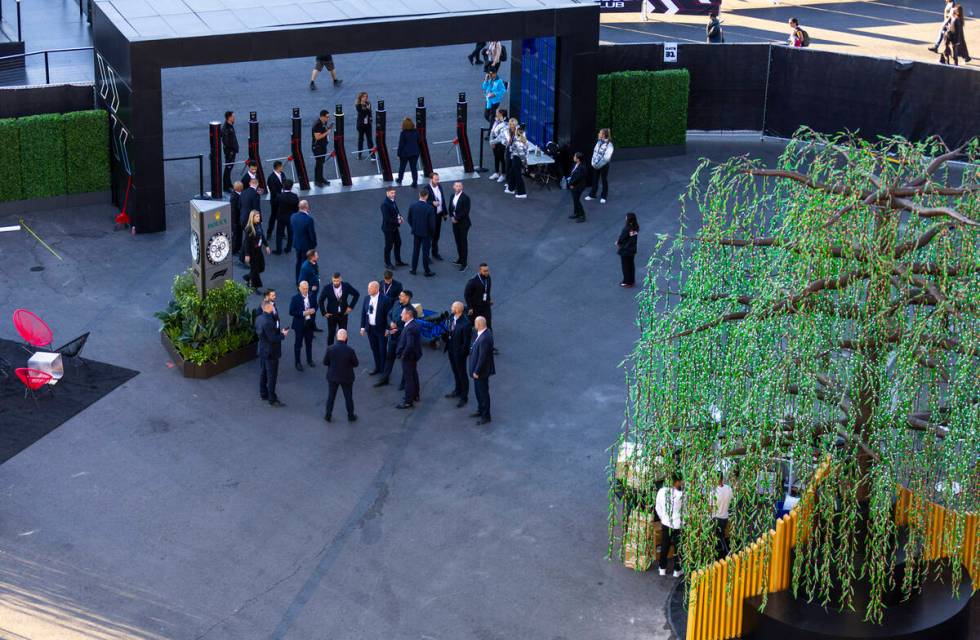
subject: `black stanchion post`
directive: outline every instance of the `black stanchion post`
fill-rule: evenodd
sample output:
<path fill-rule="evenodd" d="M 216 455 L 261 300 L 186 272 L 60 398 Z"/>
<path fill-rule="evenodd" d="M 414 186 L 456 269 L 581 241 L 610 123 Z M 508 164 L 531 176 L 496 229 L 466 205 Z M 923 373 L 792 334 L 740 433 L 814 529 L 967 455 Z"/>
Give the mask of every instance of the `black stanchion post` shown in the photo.
<path fill-rule="evenodd" d="M 465 173 L 474 173 L 474 166 L 467 134 L 467 105 L 465 92 L 458 93 L 457 112 L 457 142 L 461 156 Z"/>
<path fill-rule="evenodd" d="M 310 186 L 308 175 L 302 150 L 301 135 L 302 125 L 299 108 L 293 108 L 292 113 L 292 126 L 291 147 L 292 159 L 300 190 L 309 190 Z"/>
<path fill-rule="evenodd" d="M 351 186 L 352 182 L 349 164 L 345 149 L 344 136 L 344 116 L 342 104 L 337 104 L 335 110 L 334 147 L 335 158 L 340 179 L 344 186 Z"/>
<path fill-rule="evenodd" d="M 257 119 L 257 114 L 253 110 L 249 117 L 249 129 L 248 158 L 256 165 L 256 173 L 260 189 L 266 189 L 266 184 L 259 149 L 259 123 Z"/>
<path fill-rule="evenodd" d="M 419 139 L 420 155 L 422 162 L 422 172 L 425 177 L 429 177 L 433 169 L 426 136 L 426 109 L 423 96 L 417 99 L 416 118 L 416 125 Z"/>
<path fill-rule="evenodd" d="M 375 124 L 376 128 L 375 135 L 376 156 L 382 173 L 383 181 L 388 182 L 393 181 L 391 163 L 386 141 L 386 113 L 384 100 L 379 100 L 377 104 L 377 108 L 375 116 Z"/>
<path fill-rule="evenodd" d="M 223 160 L 220 129 L 221 125 L 219 122 L 213 121 L 209 123 L 209 154 L 211 189 L 211 199 L 219 199 L 223 198 Z"/>

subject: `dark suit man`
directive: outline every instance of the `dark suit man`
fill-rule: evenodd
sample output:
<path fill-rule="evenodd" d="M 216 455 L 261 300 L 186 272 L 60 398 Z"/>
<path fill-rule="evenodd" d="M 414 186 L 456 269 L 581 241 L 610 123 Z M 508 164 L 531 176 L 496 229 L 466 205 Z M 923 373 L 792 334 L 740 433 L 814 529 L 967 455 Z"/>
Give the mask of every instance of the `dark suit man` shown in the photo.
<path fill-rule="evenodd" d="M 430 176 L 430 181 L 423 189 L 427 195 L 426 202 L 433 206 L 436 213 L 435 224 L 432 234 L 431 241 L 431 254 L 433 259 L 441 261 L 442 257 L 439 251 L 439 241 L 441 233 L 441 228 L 443 219 L 448 218 L 447 214 L 445 193 L 442 187 L 439 183 L 439 174 L 433 171 Z"/>
<path fill-rule="evenodd" d="M 356 421 L 357 417 L 354 411 L 352 388 L 355 378 L 355 369 L 360 365 L 355 351 L 347 344 L 348 334 L 346 330 L 341 329 L 338 333 L 336 343 L 327 349 L 324 359 L 324 363 L 327 367 L 328 394 L 324 419 L 329 423 L 332 418 L 332 412 L 338 388 L 339 386 L 343 391 L 348 418 L 350 422 Z"/>
<path fill-rule="evenodd" d="M 467 359 L 472 341 L 472 325 L 464 314 L 464 303 L 456 301 L 452 305 L 452 315 L 448 321 L 448 331 L 443 334 L 445 345 L 445 350 L 448 356 L 455 383 L 454 391 L 446 395 L 446 398 L 458 398 L 457 407 L 462 407 L 467 403 L 469 387 L 469 376 L 467 372 Z"/>
<path fill-rule="evenodd" d="M 468 254 L 468 233 L 471 226 L 470 209 L 471 204 L 469 196 L 463 192 L 463 184 L 456 181 L 453 185 L 453 194 L 449 199 L 447 207 L 457 250 L 457 259 L 453 263 L 458 265 L 460 271 L 465 270 L 467 266 Z"/>
<path fill-rule="evenodd" d="M 378 387 L 387 385 L 395 364 L 397 348 L 404 324 L 401 318 L 403 310 L 407 308 L 411 309 L 412 291 L 403 289 L 396 300 L 389 299 L 390 308 L 387 316 L 386 357 L 381 379 L 373 386 Z M 404 377 L 399 388 L 404 389 Z"/>
<path fill-rule="evenodd" d="M 241 202 L 241 194 L 243 190 L 243 186 L 241 182 L 234 182 L 233 189 L 230 198 L 230 212 L 232 228 L 233 242 L 233 254 L 240 257 L 243 241 L 243 237 L 244 227 L 242 223 Z"/>
<path fill-rule="evenodd" d="M 467 307 L 467 316 L 474 321 L 477 316 L 482 316 L 486 319 L 488 327 L 492 330 L 492 282 L 488 265 L 485 263 L 481 263 L 477 274 L 467 282 L 464 291 L 464 300 Z"/>
<path fill-rule="evenodd" d="M 310 291 L 307 281 L 301 281 L 298 286 L 298 293 L 293 296 L 290 302 L 289 313 L 293 317 L 291 327 L 295 334 L 294 348 L 295 366 L 298 371 L 302 371 L 301 358 L 301 348 L 305 342 L 306 360 L 309 367 L 314 367 L 312 356 L 312 342 L 314 335 L 314 321 L 316 310 L 316 300 Z"/>
<path fill-rule="evenodd" d="M 265 300 L 262 305 L 262 314 L 256 319 L 256 330 L 259 340 L 257 351 L 260 364 L 260 397 L 269 402 L 271 406 L 278 407 L 285 405 L 279 401 L 276 392 L 279 361 L 281 355 L 281 343 L 288 333 L 288 329 L 278 329 L 278 321 L 273 314 L 275 304 L 270 300 Z"/>
<path fill-rule="evenodd" d="M 323 173 L 324 166 L 327 150 L 329 131 L 333 128 L 332 124 L 328 125 L 329 114 L 327 110 L 321 110 L 318 120 L 315 121 L 312 128 L 312 151 L 315 159 L 314 182 L 316 186 L 325 186 L 329 184 Z"/>
<path fill-rule="evenodd" d="M 575 164 L 568 178 L 568 188 L 570 189 L 573 201 L 573 214 L 568 218 L 573 219 L 577 222 L 585 222 L 585 211 L 580 199 L 587 186 L 587 176 L 582 153 L 577 151 L 574 155 Z"/>
<path fill-rule="evenodd" d="M 386 197 L 381 206 L 382 220 L 382 228 L 384 235 L 384 261 L 387 268 L 392 269 L 396 266 L 404 266 L 408 264 L 402 261 L 400 252 L 401 248 L 400 226 L 403 221 L 395 199 L 396 191 L 393 187 L 386 190 Z M 392 250 L 394 250 L 395 262 L 390 261 Z"/>
<path fill-rule="evenodd" d="M 231 174 L 236 157 L 239 151 L 239 145 L 234 127 L 235 115 L 233 111 L 225 111 L 225 122 L 220 126 L 220 137 L 222 145 L 224 157 L 223 178 L 223 187 L 226 191 L 232 189 Z"/>
<path fill-rule="evenodd" d="M 493 350 L 493 337 L 492 332 L 488 330 L 485 318 L 478 316 L 474 324 L 476 335 L 470 349 L 468 360 L 468 372 L 474 381 L 474 391 L 478 404 L 478 411 L 470 416 L 479 418 L 476 424 L 484 424 L 491 421 L 489 387 L 489 377 L 495 374 Z"/>
<path fill-rule="evenodd" d="M 389 300 L 389 303 L 393 304 L 397 303 L 399 296 L 403 289 L 402 284 L 398 281 L 393 279 L 393 275 L 391 271 L 386 270 L 383 275 L 383 280 L 380 284 L 381 293 Z"/>
<path fill-rule="evenodd" d="M 413 247 L 412 267 L 410 273 L 416 275 L 420 251 L 426 277 L 434 275 L 430 268 L 429 257 L 431 238 L 435 228 L 436 213 L 434 208 L 427 202 L 428 194 L 424 189 L 419 196 L 419 200 L 412 205 L 409 210 L 409 223 L 411 227 L 414 242 Z"/>
<path fill-rule="evenodd" d="M 266 180 L 266 186 L 270 196 L 270 213 L 267 225 L 267 230 L 266 237 L 271 241 L 278 223 L 278 211 L 279 197 L 283 190 L 283 182 L 285 178 L 282 172 L 282 162 L 278 160 L 274 162 L 273 171 Z"/>
<path fill-rule="evenodd" d="M 251 211 L 256 210 L 261 211 L 261 199 L 257 190 L 258 183 L 257 179 L 253 179 L 248 182 L 243 182 L 244 188 L 240 195 L 240 200 L 239 204 L 240 210 L 240 220 L 243 227 L 247 224 L 248 218 Z"/>
<path fill-rule="evenodd" d="M 343 281 L 340 273 L 334 273 L 331 282 L 323 287 L 319 298 L 319 307 L 322 314 L 328 319 L 328 345 L 333 345 L 337 329 L 348 329 L 348 315 L 354 310 L 361 294 L 350 284 Z"/>
<path fill-rule="evenodd" d="M 415 402 L 420 400 L 420 389 L 417 366 L 422 356 L 422 349 L 419 323 L 415 319 L 415 310 L 410 307 L 403 309 L 401 316 L 404 326 L 400 333 L 396 356 L 402 360 L 402 371 L 405 382 L 405 389 L 402 402 L 396 408 L 404 409 L 413 407 Z"/>
<path fill-rule="evenodd" d="M 318 257 L 318 252 L 310 249 L 307 253 L 307 258 L 302 265 L 300 271 L 299 280 L 308 282 L 310 294 L 317 306 L 321 291 L 319 270 Z M 320 331 L 316 327 L 314 314 L 314 331 Z"/>
<path fill-rule="evenodd" d="M 293 242 L 293 235 L 291 221 L 292 214 L 298 211 L 299 199 L 298 195 L 291 191 L 294 182 L 286 177 L 283 181 L 283 190 L 278 197 L 277 208 L 273 210 L 277 218 L 276 247 L 275 254 L 279 255 L 283 252 L 282 244 L 283 236 L 286 236 L 286 246 L 284 250 L 287 254 L 292 250 Z M 272 236 L 268 236 L 268 240 L 272 242 Z"/>
<path fill-rule="evenodd" d="M 305 199 L 298 203 L 298 211 L 291 216 L 290 222 L 293 234 L 293 246 L 296 258 L 295 275 L 298 283 L 300 269 L 306 258 L 307 251 L 317 248 L 317 238 L 315 228 L 315 222 L 310 213 L 309 204 Z"/>
<path fill-rule="evenodd" d="M 245 170 L 240 178 L 241 182 L 245 185 L 247 185 L 253 180 L 259 181 L 258 172 L 256 166 L 252 160 L 246 160 L 245 165 Z M 260 196 L 262 195 L 264 189 L 257 187 L 257 191 Z"/>
<path fill-rule="evenodd" d="M 368 284 L 368 294 L 362 305 L 360 331 L 361 335 L 368 337 L 374 360 L 374 368 L 369 375 L 376 375 L 383 370 L 385 362 L 385 336 L 388 325 L 387 318 L 391 303 L 389 299 L 380 292 L 379 282 L 373 281 Z"/>

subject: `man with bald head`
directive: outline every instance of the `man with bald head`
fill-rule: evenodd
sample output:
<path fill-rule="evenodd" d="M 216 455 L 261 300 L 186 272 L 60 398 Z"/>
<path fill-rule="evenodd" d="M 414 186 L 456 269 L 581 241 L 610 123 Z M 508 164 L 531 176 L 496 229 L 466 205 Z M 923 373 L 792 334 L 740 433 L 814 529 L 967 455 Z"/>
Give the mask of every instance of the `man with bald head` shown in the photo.
<path fill-rule="evenodd" d="M 295 334 L 294 350 L 295 368 L 299 371 L 303 371 L 301 360 L 301 353 L 303 345 L 305 344 L 307 367 L 314 367 L 312 355 L 312 342 L 314 334 L 314 320 L 316 312 L 316 300 L 310 291 L 308 283 L 304 280 L 297 285 L 298 292 L 291 298 L 289 312 L 293 319 L 291 326 Z"/>
<path fill-rule="evenodd" d="M 467 373 L 467 358 L 469 354 L 472 340 L 472 326 L 464 313 L 464 303 L 457 301 L 451 305 L 452 314 L 447 323 L 447 331 L 442 335 L 445 342 L 445 350 L 448 356 L 454 379 L 454 390 L 446 395 L 445 398 L 457 398 L 457 407 L 463 407 L 468 402 L 469 380 Z"/>
<path fill-rule="evenodd" d="M 374 368 L 369 375 L 376 375 L 384 369 L 385 359 L 385 335 L 387 327 L 387 318 L 391 303 L 385 295 L 381 293 L 379 281 L 371 281 L 368 286 L 368 293 L 362 305 L 360 334 L 368 338 L 374 361 Z"/>
<path fill-rule="evenodd" d="M 355 371 L 359 364 L 356 354 L 348 344 L 348 333 L 346 329 L 338 329 L 335 343 L 328 348 L 323 362 L 327 367 L 328 395 L 324 420 L 331 423 L 333 406 L 339 386 L 343 391 L 348 418 L 350 422 L 356 421 L 357 417 L 354 411 L 352 388 L 355 378 Z"/>
<path fill-rule="evenodd" d="M 296 259 L 295 270 L 295 276 L 297 283 L 299 280 L 299 272 L 309 250 L 317 248 L 317 240 L 314 220 L 310 211 L 308 200 L 303 200 L 298 203 L 298 211 L 290 216 L 290 222 Z"/>
<path fill-rule="evenodd" d="M 474 391 L 478 404 L 478 410 L 470 416 L 479 418 L 476 424 L 481 425 L 491 421 L 489 387 L 489 377 L 495 374 L 493 351 L 493 338 L 492 333 L 487 327 L 487 320 L 482 316 L 477 316 L 474 322 L 476 336 L 471 346 L 468 361 L 468 373 L 474 381 Z"/>

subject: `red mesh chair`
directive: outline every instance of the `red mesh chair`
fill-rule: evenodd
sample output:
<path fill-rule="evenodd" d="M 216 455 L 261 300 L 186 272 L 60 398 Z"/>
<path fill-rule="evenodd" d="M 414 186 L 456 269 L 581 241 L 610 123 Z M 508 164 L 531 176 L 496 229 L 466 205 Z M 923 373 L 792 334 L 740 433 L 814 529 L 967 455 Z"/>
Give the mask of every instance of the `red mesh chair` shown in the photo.
<path fill-rule="evenodd" d="M 46 323 L 33 313 L 25 309 L 17 309 L 13 314 L 13 322 L 16 329 L 20 336 L 24 339 L 28 346 L 38 349 L 50 349 L 53 339 L 53 335 L 51 330 Z M 26 347 L 23 347 L 30 352 L 31 350 Z"/>
<path fill-rule="evenodd" d="M 36 392 L 44 387 L 51 381 L 52 377 L 50 373 L 30 368 L 16 368 L 15 374 L 25 386 L 25 399 L 29 394 L 37 404 L 37 399 Z"/>

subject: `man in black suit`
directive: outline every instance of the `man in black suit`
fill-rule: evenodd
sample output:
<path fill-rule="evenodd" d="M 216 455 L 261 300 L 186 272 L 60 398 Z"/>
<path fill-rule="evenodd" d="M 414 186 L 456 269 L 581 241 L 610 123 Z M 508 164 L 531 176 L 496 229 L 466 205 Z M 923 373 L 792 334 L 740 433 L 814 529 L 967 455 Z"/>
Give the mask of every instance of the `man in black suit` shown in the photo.
<path fill-rule="evenodd" d="M 583 162 L 584 155 L 580 152 L 576 152 L 574 155 L 575 164 L 568 178 L 567 184 L 572 196 L 573 204 L 573 214 L 568 218 L 573 219 L 577 222 L 585 222 L 585 211 L 581 201 L 581 197 L 587 186 L 587 176 L 585 166 Z"/>
<path fill-rule="evenodd" d="M 426 201 L 434 208 L 436 215 L 435 220 L 435 224 L 431 239 L 431 254 L 433 259 L 440 261 L 442 260 L 438 245 L 441 233 L 442 220 L 447 217 L 445 193 L 439 182 L 440 178 L 438 173 L 432 172 L 430 176 L 430 181 L 423 189 L 427 195 Z"/>
<path fill-rule="evenodd" d="M 394 304 L 398 302 L 399 295 L 403 289 L 403 287 L 401 283 L 393 278 L 393 274 L 390 270 L 386 270 L 383 274 L 383 280 L 380 285 L 381 292 L 388 300 L 390 304 Z"/>
<path fill-rule="evenodd" d="M 386 191 L 386 197 L 381 206 L 382 220 L 382 228 L 384 235 L 384 256 L 385 266 L 389 269 L 393 269 L 397 266 L 404 266 L 408 264 L 402 261 L 400 252 L 401 248 L 400 226 L 404 221 L 400 213 L 395 199 L 397 190 L 393 187 L 389 187 Z M 392 249 L 394 250 L 395 262 L 392 264 L 391 257 Z"/>
<path fill-rule="evenodd" d="M 340 272 L 332 274 L 332 285 L 324 286 L 319 299 L 319 307 L 322 314 L 328 319 L 328 346 L 334 343 L 336 331 L 341 328 L 348 329 L 348 316 L 355 307 L 360 296 L 359 292 L 350 284 L 342 281 Z"/>
<path fill-rule="evenodd" d="M 447 204 L 447 209 L 450 218 L 457 251 L 457 258 L 454 262 L 461 271 L 466 269 L 468 257 L 468 233 L 471 226 L 470 211 L 470 197 L 463 192 L 463 184 L 458 181 L 453 184 L 454 193 Z"/>
<path fill-rule="evenodd" d="M 399 292 L 397 300 L 390 301 L 387 319 L 386 344 L 386 359 L 380 380 L 373 386 L 378 387 L 387 385 L 393 369 L 398 345 L 404 324 L 402 320 L 402 311 L 407 308 L 411 309 L 412 292 L 406 289 Z M 399 387 L 400 390 L 404 388 L 404 377 Z"/>
<path fill-rule="evenodd" d="M 284 250 L 287 254 L 292 250 L 293 236 L 291 221 L 292 214 L 298 211 L 299 201 L 298 195 L 292 191 L 293 181 L 288 178 L 283 178 L 283 191 L 279 194 L 277 207 L 273 210 L 273 214 L 277 216 L 277 230 L 275 239 L 276 249 L 273 253 L 280 256 L 283 252 L 282 243 L 284 234 L 286 238 L 286 246 Z M 267 241 L 271 243 L 272 237 L 268 236 Z"/>
<path fill-rule="evenodd" d="M 408 307 L 402 309 L 401 318 L 404 326 L 400 333 L 396 356 L 402 360 L 402 371 L 405 384 L 405 389 L 402 402 L 395 408 L 404 409 L 413 407 L 415 402 L 420 401 L 420 389 L 417 366 L 422 356 L 422 349 L 419 323 L 415 321 L 416 314 L 414 308 Z"/>
<path fill-rule="evenodd" d="M 251 211 L 256 210 L 261 213 L 261 199 L 258 190 L 258 181 L 256 177 L 247 182 L 245 187 L 241 193 L 240 198 L 240 218 L 243 228 L 246 226 Z"/>
<path fill-rule="evenodd" d="M 301 348 L 305 342 L 306 357 L 307 363 L 310 368 L 314 367 L 312 356 L 312 342 L 314 335 L 314 321 L 316 310 L 316 299 L 310 292 L 308 281 L 301 281 L 298 286 L 298 293 L 291 298 L 289 312 L 293 319 L 291 326 L 295 334 L 294 348 L 295 368 L 299 371 L 303 370 L 301 363 Z"/>
<path fill-rule="evenodd" d="M 492 332 L 488 330 L 486 319 L 479 315 L 475 320 L 474 325 L 476 336 L 471 346 L 468 361 L 468 372 L 474 381 L 474 391 L 478 404 L 478 410 L 470 417 L 478 417 L 477 425 L 491 422 L 489 387 L 489 377 L 495 374 L 493 351 L 493 337 Z"/>
<path fill-rule="evenodd" d="M 472 326 L 464 314 L 464 306 L 462 302 L 457 301 L 452 304 L 452 315 L 448 322 L 449 330 L 442 335 L 445 341 L 445 350 L 448 356 L 455 383 L 454 390 L 450 393 L 446 394 L 445 398 L 458 398 L 457 407 L 463 407 L 468 402 L 469 376 L 467 372 L 467 359 L 472 341 Z"/>
<path fill-rule="evenodd" d="M 259 340 L 257 351 L 260 364 L 260 380 L 259 387 L 261 399 L 266 400 L 274 407 L 285 406 L 279 400 L 276 393 L 279 360 L 281 356 L 281 344 L 289 330 L 278 328 L 278 321 L 273 314 L 275 304 L 270 300 L 264 300 L 262 306 L 263 313 L 256 319 L 256 330 Z"/>
<path fill-rule="evenodd" d="M 269 219 L 267 223 L 267 240 L 271 242 L 275 234 L 274 233 L 279 221 L 278 210 L 279 197 L 283 190 L 283 182 L 285 178 L 282 171 L 283 163 L 278 160 L 274 162 L 273 171 L 268 177 L 266 181 L 266 186 L 270 196 L 270 212 Z"/>
<path fill-rule="evenodd" d="M 385 338 L 387 326 L 387 315 L 391 304 L 388 298 L 380 292 L 380 284 L 376 281 L 371 281 L 368 286 L 368 294 L 363 303 L 361 313 L 360 334 L 368 337 L 374 360 L 374 368 L 369 375 L 376 375 L 383 370 L 385 362 Z"/>
<path fill-rule="evenodd" d="M 309 250 L 317 248 L 317 239 L 314 220 L 310 211 L 308 200 L 301 200 L 298 204 L 298 210 L 290 217 L 290 225 L 292 229 L 295 257 L 296 255 L 295 272 L 296 283 L 299 281 L 299 272 Z"/>
<path fill-rule="evenodd" d="M 355 369 L 360 365 L 355 351 L 347 344 L 348 338 L 348 332 L 341 328 L 337 333 L 336 342 L 327 349 L 324 359 L 324 363 L 327 367 L 328 395 L 324 420 L 331 423 L 333 406 L 339 386 L 343 391 L 349 423 L 357 420 L 354 408 L 352 389 L 355 378 Z"/>
<path fill-rule="evenodd" d="M 223 187 L 226 191 L 232 189 L 231 174 L 236 157 L 239 151 L 239 145 L 234 127 L 235 115 L 233 111 L 226 111 L 224 123 L 220 126 L 220 137 L 222 145 L 224 157 L 223 178 Z"/>
<path fill-rule="evenodd" d="M 422 260 L 426 278 L 435 275 L 430 268 L 429 256 L 431 239 L 434 232 L 436 216 L 434 207 L 428 203 L 428 192 L 423 190 L 419 192 L 419 200 L 412 205 L 409 210 L 409 223 L 411 227 L 414 241 L 411 274 L 416 275 L 420 251 L 422 255 Z"/>
<path fill-rule="evenodd" d="M 492 328 L 492 282 L 488 265 L 485 263 L 481 263 L 477 274 L 467 282 L 464 291 L 464 299 L 468 310 L 467 315 L 474 323 L 477 316 L 485 317 L 488 327 Z"/>
<path fill-rule="evenodd" d="M 325 160 L 327 152 L 328 140 L 329 133 L 333 126 L 332 124 L 328 125 L 329 113 L 327 110 L 321 110 L 319 117 L 314 123 L 312 129 L 312 151 L 315 159 L 314 182 L 316 186 L 325 186 L 329 184 L 323 173 Z"/>
<path fill-rule="evenodd" d="M 243 184 L 239 181 L 235 181 L 230 198 L 230 212 L 233 238 L 232 243 L 233 254 L 239 256 L 239 260 L 243 262 L 241 250 L 242 249 L 244 228 L 242 224 L 241 203 L 241 194 L 243 190 Z"/>
<path fill-rule="evenodd" d="M 245 170 L 240 179 L 243 184 L 247 185 L 253 180 L 258 181 L 258 174 L 256 164 L 250 159 L 245 161 Z M 257 186 L 257 192 L 260 196 L 263 194 L 263 190 Z"/>

